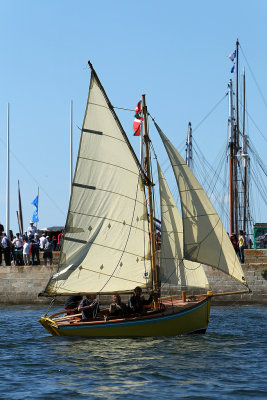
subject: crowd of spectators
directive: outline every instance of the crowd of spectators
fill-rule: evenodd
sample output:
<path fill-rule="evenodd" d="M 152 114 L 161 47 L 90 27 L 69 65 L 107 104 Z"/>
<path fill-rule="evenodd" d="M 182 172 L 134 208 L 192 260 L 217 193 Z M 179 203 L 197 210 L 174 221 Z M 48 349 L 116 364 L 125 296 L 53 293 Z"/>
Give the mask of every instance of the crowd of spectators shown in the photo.
<path fill-rule="evenodd" d="M 45 233 L 39 234 L 36 227 L 31 220 L 28 230 L 21 236 L 19 233 L 13 234 L 12 230 L 9 231 L 8 235 L 0 229 L 0 265 L 2 265 L 3 258 L 6 266 L 15 265 L 40 265 L 40 256 L 42 255 L 45 265 L 52 265 L 53 257 L 53 251 L 60 251 L 63 237 L 63 233 L 61 232 L 57 235 L 48 235 Z M 1 224 L 0 228 L 4 228 Z"/>

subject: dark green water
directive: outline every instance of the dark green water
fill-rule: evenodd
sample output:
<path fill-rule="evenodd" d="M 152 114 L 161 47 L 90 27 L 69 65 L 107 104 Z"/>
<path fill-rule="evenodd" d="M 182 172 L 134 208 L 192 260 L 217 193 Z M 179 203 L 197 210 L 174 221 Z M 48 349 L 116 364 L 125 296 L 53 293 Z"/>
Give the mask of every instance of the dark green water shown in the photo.
<path fill-rule="evenodd" d="M 206 335 L 196 335 L 168 338 L 134 339 L 105 339 L 65 338 L 51 337 L 38 322 L 38 317 L 46 311 L 45 307 L 24 306 L 0 307 L 1 315 L 0 331 L 1 335 L 0 354 L 1 365 L 0 372 L 0 399 L 163 399 L 267 399 L 266 373 L 267 367 L 266 337 L 267 323 L 267 307 L 261 306 L 212 307 L 210 324 Z"/>

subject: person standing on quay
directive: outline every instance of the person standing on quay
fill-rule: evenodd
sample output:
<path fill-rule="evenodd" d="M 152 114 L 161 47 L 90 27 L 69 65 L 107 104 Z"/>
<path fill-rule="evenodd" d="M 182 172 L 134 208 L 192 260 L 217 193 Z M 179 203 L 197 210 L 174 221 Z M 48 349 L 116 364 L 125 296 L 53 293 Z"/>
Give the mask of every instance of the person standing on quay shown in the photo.
<path fill-rule="evenodd" d="M 16 237 L 14 238 L 12 242 L 14 254 L 14 261 L 15 265 L 23 265 L 23 242 L 21 238 L 20 237 L 19 233 L 16 233 Z"/>
<path fill-rule="evenodd" d="M 47 240 L 45 234 L 44 232 L 40 238 L 40 251 L 44 251 L 45 247 L 46 242 L 47 244 Z"/>
<path fill-rule="evenodd" d="M 58 235 L 57 246 L 57 250 L 60 251 L 61 249 L 62 240 L 63 236 L 63 232 L 60 232 Z"/>
<path fill-rule="evenodd" d="M 0 231 L 0 265 L 2 265 L 2 252 L 3 254 L 2 245 L 3 233 Z"/>
<path fill-rule="evenodd" d="M 25 241 L 23 247 L 23 256 L 24 264 L 26 265 L 30 265 L 30 256 L 29 254 L 31 245 L 30 244 L 28 240 L 29 239 L 25 239 Z"/>
<path fill-rule="evenodd" d="M 245 243 L 245 239 L 243 234 L 243 230 L 240 230 L 239 233 L 239 237 L 238 239 L 239 245 L 240 261 L 243 265 L 244 261 L 244 253 Z"/>
<path fill-rule="evenodd" d="M 30 221 L 30 225 L 27 230 L 27 235 L 29 239 L 31 237 L 29 236 L 34 236 L 35 233 L 37 233 L 37 229 L 34 225 L 33 221 Z"/>
<path fill-rule="evenodd" d="M 1 243 L 2 243 L 3 250 L 5 263 L 6 266 L 10 266 L 11 265 L 11 261 L 10 252 L 11 243 L 6 234 L 7 233 L 3 233 L 3 238 Z"/>
<path fill-rule="evenodd" d="M 47 236 L 46 238 L 47 240 L 47 244 L 46 242 L 43 256 L 45 263 L 46 266 L 48 266 L 52 265 L 53 255 L 52 250 L 53 252 L 53 245 L 52 241 L 51 241 L 49 236 Z M 49 258 L 49 262 L 48 260 Z"/>
<path fill-rule="evenodd" d="M 2 243 L 4 228 L 4 227 L 1 223 L 0 225 L 0 265 L 2 265 L 2 256 L 3 252 L 1 243 Z"/>
<path fill-rule="evenodd" d="M 37 232 L 36 234 L 35 232 L 34 237 L 31 241 L 31 247 L 32 261 L 32 265 L 34 265 L 34 259 L 36 255 L 36 264 L 39 265 L 40 265 L 39 252 L 39 238 Z"/>
<path fill-rule="evenodd" d="M 57 249 L 57 239 L 55 235 L 53 235 L 52 238 L 53 247 L 53 251 L 56 251 Z"/>

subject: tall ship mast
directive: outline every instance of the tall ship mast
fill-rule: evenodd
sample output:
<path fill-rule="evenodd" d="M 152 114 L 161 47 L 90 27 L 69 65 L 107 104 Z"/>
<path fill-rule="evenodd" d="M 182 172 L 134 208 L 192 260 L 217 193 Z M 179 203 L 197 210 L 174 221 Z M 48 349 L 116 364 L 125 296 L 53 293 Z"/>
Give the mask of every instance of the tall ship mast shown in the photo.
<path fill-rule="evenodd" d="M 249 157 L 247 151 L 247 136 L 245 130 L 245 71 L 243 75 L 243 128 L 241 133 L 240 128 L 240 123 L 239 111 L 240 107 L 239 94 L 239 42 L 237 39 L 236 44 L 236 69 L 236 92 L 233 94 L 233 84 L 231 79 L 228 85 L 229 103 L 228 134 L 229 162 L 230 190 L 230 233 L 237 233 L 241 230 L 245 231 L 249 230 L 248 224 L 249 218 L 249 203 L 248 176 L 249 170 L 248 166 L 249 162 Z M 235 107 L 233 98 L 235 93 Z"/>

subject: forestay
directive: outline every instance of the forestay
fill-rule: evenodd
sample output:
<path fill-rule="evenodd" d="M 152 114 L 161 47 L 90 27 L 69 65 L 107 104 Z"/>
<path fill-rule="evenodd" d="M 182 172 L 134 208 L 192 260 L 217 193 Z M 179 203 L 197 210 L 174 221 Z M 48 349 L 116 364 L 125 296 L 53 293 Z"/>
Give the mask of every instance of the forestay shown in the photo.
<path fill-rule="evenodd" d="M 231 276 L 240 282 L 246 284 L 240 264 L 227 233 L 218 215 L 201 185 L 183 159 L 169 140 L 164 134 L 156 123 L 155 123 L 168 155 L 175 175 L 180 195 L 182 214 L 184 237 L 184 257 L 189 260 L 209 265 L 218 269 Z"/>
<path fill-rule="evenodd" d="M 96 76 L 92 71 L 88 100 L 83 125 L 78 156 L 66 226 L 65 234 L 58 272 L 50 281 L 46 289 L 46 293 L 69 294 L 80 293 L 122 291 L 131 290 L 138 285 L 144 287 L 148 284 L 151 278 L 150 265 L 150 250 L 146 203 L 143 185 L 137 165 L 127 144 L 125 137 L 114 115 L 114 111 L 109 106 L 109 102 Z"/>
<path fill-rule="evenodd" d="M 160 279 L 162 287 L 175 286 L 208 288 L 208 281 L 202 264 L 183 259 L 183 234 L 182 219 L 170 191 L 165 178 L 158 163 L 158 171 L 160 195 L 161 217 L 161 242 L 160 265 Z"/>

